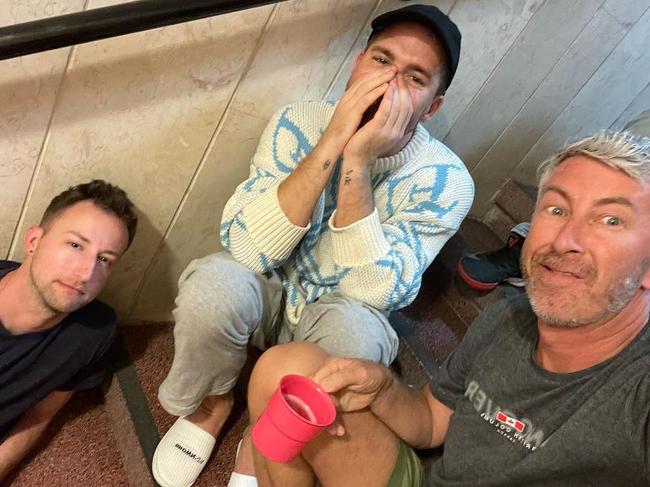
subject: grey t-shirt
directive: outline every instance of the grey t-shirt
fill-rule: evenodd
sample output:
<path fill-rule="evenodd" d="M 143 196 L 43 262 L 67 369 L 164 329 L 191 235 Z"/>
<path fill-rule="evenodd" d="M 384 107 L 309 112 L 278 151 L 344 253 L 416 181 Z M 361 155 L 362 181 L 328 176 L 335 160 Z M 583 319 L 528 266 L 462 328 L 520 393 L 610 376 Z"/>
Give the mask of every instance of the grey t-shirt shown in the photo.
<path fill-rule="evenodd" d="M 551 373 L 540 368 L 534 360 L 534 348 L 538 338 L 536 320 L 524 295 L 513 300 L 499 302 L 489 308 L 472 324 L 459 348 L 445 362 L 430 386 L 434 396 L 454 410 L 445 443 L 443 456 L 433 464 L 429 479 L 430 486 L 633 486 L 650 485 L 648 451 L 650 399 L 650 326 L 646 326 L 638 336 L 618 355 L 584 371 L 566 374 Z"/>

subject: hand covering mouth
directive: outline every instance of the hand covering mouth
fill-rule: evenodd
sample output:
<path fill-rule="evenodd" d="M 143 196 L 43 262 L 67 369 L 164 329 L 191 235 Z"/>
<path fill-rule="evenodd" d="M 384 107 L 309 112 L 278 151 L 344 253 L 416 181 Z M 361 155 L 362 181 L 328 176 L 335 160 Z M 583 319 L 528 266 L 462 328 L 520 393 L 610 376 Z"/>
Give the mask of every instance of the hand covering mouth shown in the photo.
<path fill-rule="evenodd" d="M 372 104 L 367 108 L 363 115 L 360 123 L 359 128 L 363 127 L 366 124 L 371 120 L 372 120 L 376 113 L 383 99 L 383 94 Z"/>

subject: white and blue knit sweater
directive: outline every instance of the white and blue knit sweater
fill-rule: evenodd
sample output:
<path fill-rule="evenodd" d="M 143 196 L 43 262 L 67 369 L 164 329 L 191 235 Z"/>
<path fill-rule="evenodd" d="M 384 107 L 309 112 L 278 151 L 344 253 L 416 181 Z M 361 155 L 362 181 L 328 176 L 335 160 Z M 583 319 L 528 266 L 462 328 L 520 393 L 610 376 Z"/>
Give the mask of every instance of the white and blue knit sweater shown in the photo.
<path fill-rule="evenodd" d="M 220 232 L 222 244 L 236 260 L 258 273 L 277 270 L 286 292 L 286 312 L 289 323 L 297 324 L 304 306 L 335 290 L 383 311 L 397 310 L 411 303 L 419 290 L 422 275 L 447 240 L 456 232 L 472 203 L 474 187 L 468 171 L 456 155 L 419 125 L 410 141 L 398 154 L 377 160 L 373 166 L 371 178 L 374 191 L 375 212 L 343 229 L 333 226 L 339 175 L 337 167 L 315 208 L 309 225 L 303 228 L 292 224 L 280 208 L 277 196 L 277 187 L 313 149 L 333 114 L 334 104 L 329 102 L 301 102 L 284 107 L 275 114 L 264 131 L 251 165 L 249 178 L 240 185 L 225 206 Z"/>

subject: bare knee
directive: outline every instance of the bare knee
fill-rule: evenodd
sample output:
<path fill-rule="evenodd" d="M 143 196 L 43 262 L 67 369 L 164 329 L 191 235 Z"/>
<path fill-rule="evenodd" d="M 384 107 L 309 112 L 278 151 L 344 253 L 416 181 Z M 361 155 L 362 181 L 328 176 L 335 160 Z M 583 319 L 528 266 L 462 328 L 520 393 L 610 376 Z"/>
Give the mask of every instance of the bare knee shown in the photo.
<path fill-rule="evenodd" d="M 274 346 L 265 352 L 257 362 L 250 378 L 248 390 L 248 401 L 252 419 L 257 417 L 268 401 L 271 395 L 279 383 L 281 378 L 288 374 L 296 374 L 308 376 L 315 372 L 329 355 L 317 345 L 307 342 L 293 342 L 286 344 Z"/>

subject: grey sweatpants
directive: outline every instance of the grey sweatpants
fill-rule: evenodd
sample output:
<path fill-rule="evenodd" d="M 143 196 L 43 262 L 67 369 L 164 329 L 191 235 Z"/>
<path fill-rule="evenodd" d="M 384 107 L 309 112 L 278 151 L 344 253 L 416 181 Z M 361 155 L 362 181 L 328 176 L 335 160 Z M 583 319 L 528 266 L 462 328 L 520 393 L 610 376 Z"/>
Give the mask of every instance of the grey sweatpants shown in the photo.
<path fill-rule="evenodd" d="M 234 260 L 228 253 L 222 252 L 192 261 L 179 278 L 179 291 L 174 312 L 175 324 L 174 332 L 175 352 L 170 372 L 159 388 L 158 398 L 161 404 L 171 415 L 184 416 L 194 412 L 205 396 L 226 393 L 234 386 L 246 359 L 246 348 L 248 343 L 263 350 L 273 345 L 293 341 L 307 341 L 316 343 L 332 355 L 359 358 L 390 364 L 397 354 L 398 339 L 386 316 L 378 310 L 337 293 L 328 294 L 304 308 L 298 326 L 289 326 L 284 315 L 283 289 L 278 275 L 267 276 L 256 274 Z"/>

